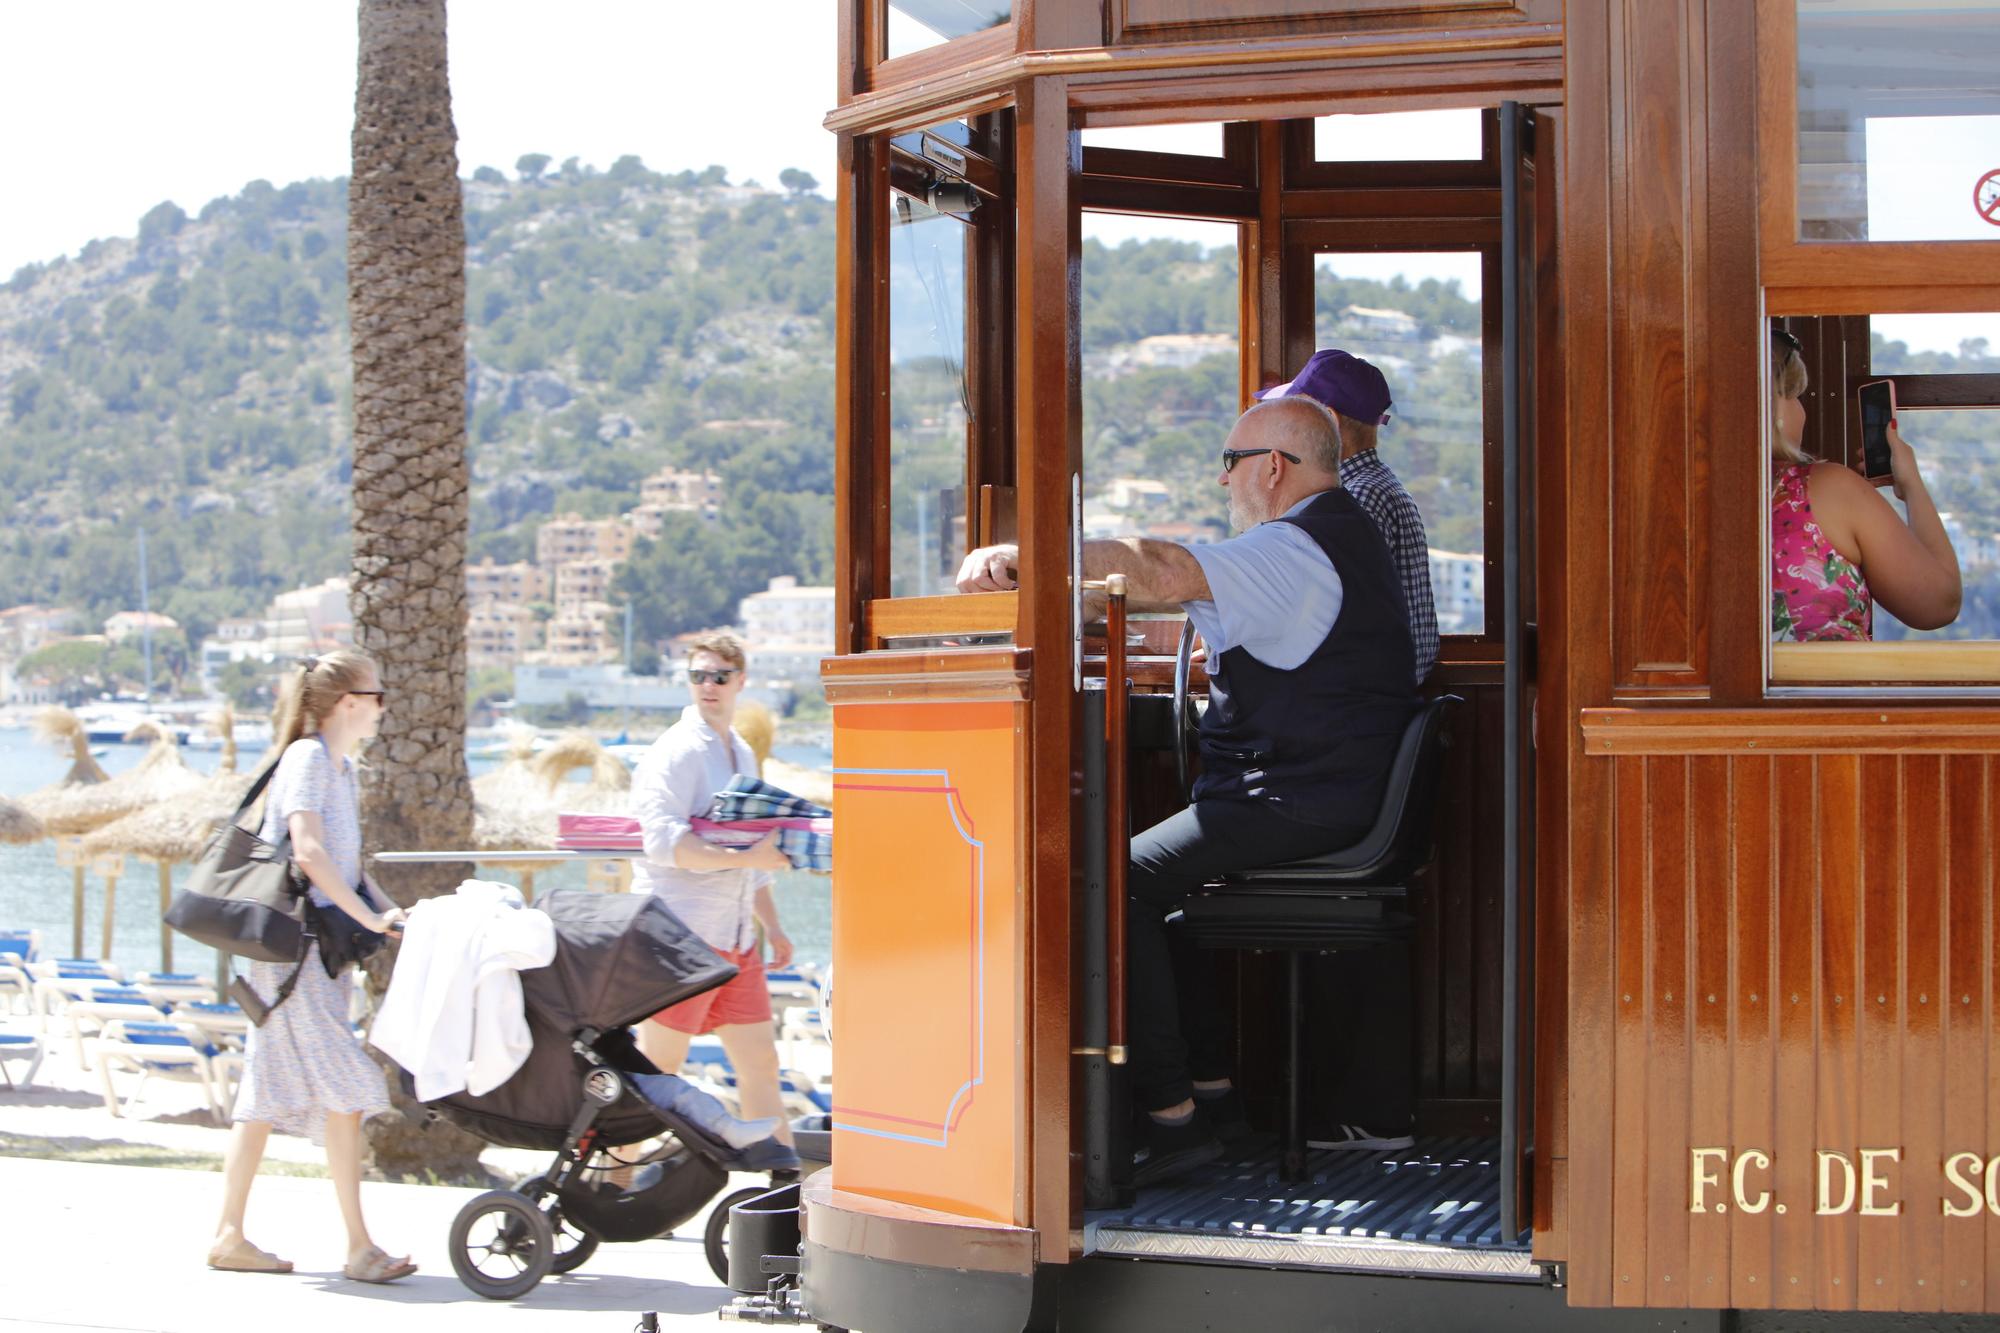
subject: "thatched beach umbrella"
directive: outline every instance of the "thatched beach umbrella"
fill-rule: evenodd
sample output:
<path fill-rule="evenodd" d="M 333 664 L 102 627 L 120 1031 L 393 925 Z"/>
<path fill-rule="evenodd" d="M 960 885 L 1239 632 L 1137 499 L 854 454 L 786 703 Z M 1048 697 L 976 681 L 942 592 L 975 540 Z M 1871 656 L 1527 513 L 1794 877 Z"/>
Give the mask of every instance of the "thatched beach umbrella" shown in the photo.
<path fill-rule="evenodd" d="M 535 735 L 531 728 L 511 728 L 502 764 L 472 781 L 475 804 L 474 848 L 481 851 L 538 850 L 554 848 L 557 836 L 555 809 L 546 798 L 545 783 L 535 770 Z M 532 886 L 532 863 L 518 863 L 526 886 Z"/>
<path fill-rule="evenodd" d="M 127 739 L 153 738 L 152 746 L 136 767 L 113 778 L 105 777 L 89 755 L 82 725 L 68 710 L 44 710 L 37 718 L 37 730 L 46 738 L 68 745 L 75 760 L 67 781 L 23 797 L 20 803 L 40 821 L 48 835 L 59 838 L 87 834 L 128 815 L 192 793 L 207 780 L 186 765 L 171 735 L 155 723 L 143 722 Z M 59 849 L 59 856 L 74 869 L 72 948 L 81 953 L 85 858 Z M 109 956 L 118 875 L 106 872 L 102 956 Z"/>
<path fill-rule="evenodd" d="M 84 836 L 80 847 L 86 856 L 127 855 L 153 862 L 156 866 L 162 914 L 172 900 L 172 867 L 197 860 L 220 825 L 235 812 L 251 780 L 250 776 L 221 771 L 191 790 L 130 813 Z M 163 970 L 172 970 L 172 930 L 162 922 L 161 934 L 161 963 Z"/>
<path fill-rule="evenodd" d="M 113 778 L 105 778 L 92 760 L 89 766 L 99 777 L 70 780 L 23 797 L 20 802 L 43 823 L 49 835 L 58 836 L 89 833 L 125 815 L 175 797 L 186 795 L 205 783 L 204 777 L 187 766 L 173 740 L 154 724 L 147 723 L 132 733 L 133 738 L 149 732 L 157 739 L 136 767 Z M 73 779 L 89 756 L 87 747 L 71 771 Z M 76 737 L 82 737 L 82 727 L 71 714 L 67 717 Z"/>
<path fill-rule="evenodd" d="M 39 819 L 14 800 L 0 796 L 0 843 L 17 844 L 33 842 L 47 835 Z"/>
<path fill-rule="evenodd" d="M 106 782 L 107 775 L 91 754 L 86 731 L 79 718 L 69 709 L 58 706 L 48 706 L 37 711 L 31 724 L 36 738 L 68 751 L 72 760 L 71 768 L 57 786 L 78 786 Z"/>

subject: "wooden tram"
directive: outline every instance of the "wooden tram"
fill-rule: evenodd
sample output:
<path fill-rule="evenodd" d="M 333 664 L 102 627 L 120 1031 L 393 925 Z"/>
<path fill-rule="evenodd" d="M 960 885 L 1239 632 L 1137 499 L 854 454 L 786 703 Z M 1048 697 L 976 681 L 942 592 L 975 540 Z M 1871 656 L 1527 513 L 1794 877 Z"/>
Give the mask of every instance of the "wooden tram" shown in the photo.
<path fill-rule="evenodd" d="M 1809 0 L 840 0 L 839 142 L 838 651 L 822 668 L 833 717 L 840 852 L 834 876 L 835 1165 L 804 1187 L 801 1289 L 812 1318 L 837 1327 L 1691 1327 L 1758 1326 L 1758 1310 L 2000 1312 L 2000 970 L 1992 864 L 2000 812 L 2000 646 L 1802 647 L 1768 643 L 1766 319 L 1785 318 L 1815 367 L 1810 443 L 1843 457 L 1873 313 L 2000 310 L 2000 231 L 1991 241 L 1868 239 L 1859 134 L 1868 114 L 1991 115 L 2000 8 Z M 1435 861 L 1411 897 L 1417 1115 L 1424 1215 L 1464 1221 L 1371 1234 L 1342 1220 L 1372 1185 L 1256 1175 L 1150 1210 L 1102 1193 L 1118 1033 L 1115 877 L 1122 837 L 1174 808 L 1172 625 L 1135 622 L 1145 641 L 1085 634 L 1081 604 L 1080 216 L 1085 209 L 1217 220 L 1237 229 L 1242 397 L 1293 374 L 1315 347 L 1313 261 L 1324 251 L 1455 250 L 1481 257 L 1485 627 L 1448 637 L 1425 692 L 1463 698 L 1438 800 Z M 917 217 L 949 232 L 925 298 L 955 311 L 919 330 L 961 373 L 943 466 L 896 453 L 904 378 L 918 373 L 896 314 L 898 228 Z M 1315 116 L 1477 107 L 1484 146 L 1464 161 L 1320 161 Z M 1251 1108 L 1271 1115 L 1281 1081 L 1275 969 L 1251 954 L 1229 963 Z M 1221 151 L 1200 156 L 1091 145 L 1088 128 L 1219 121 Z M 942 596 L 965 549 L 1018 540 L 1019 593 Z M 1900 383 L 1906 406 L 2000 407 L 1993 377 L 1920 375 Z M 1801 64 L 1860 44 L 1878 57 L 1841 102 Z M 892 5 L 949 40 L 891 58 Z"/>

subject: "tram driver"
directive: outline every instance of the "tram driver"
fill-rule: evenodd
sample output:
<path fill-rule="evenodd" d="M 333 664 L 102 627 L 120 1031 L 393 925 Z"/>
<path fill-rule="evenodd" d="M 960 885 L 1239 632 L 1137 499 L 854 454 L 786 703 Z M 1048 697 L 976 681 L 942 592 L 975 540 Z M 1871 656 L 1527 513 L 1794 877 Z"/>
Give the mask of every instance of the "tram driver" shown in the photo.
<path fill-rule="evenodd" d="M 1135 1101 L 1147 1114 L 1132 1181 L 1140 1187 L 1158 1184 L 1214 1159 L 1245 1126 L 1232 1081 L 1226 1028 L 1206 964 L 1176 968 L 1166 922 L 1188 893 L 1221 873 L 1324 854 L 1359 841 L 1376 815 L 1399 737 L 1417 705 L 1410 618 L 1383 533 L 1341 485 L 1341 434 L 1333 413 L 1309 395 L 1285 395 L 1256 403 L 1234 424 L 1221 455 L 1221 476 L 1234 538 L 1194 548 L 1142 537 L 1085 542 L 1083 557 L 1086 578 L 1123 574 L 1137 606 L 1183 606 L 1208 646 L 1209 704 L 1201 723 L 1202 770 L 1189 807 L 1133 838 L 1128 879 L 1127 952 L 1130 1073 Z M 965 593 L 1015 588 L 1016 545 L 976 549 L 963 562 L 956 583 Z"/>

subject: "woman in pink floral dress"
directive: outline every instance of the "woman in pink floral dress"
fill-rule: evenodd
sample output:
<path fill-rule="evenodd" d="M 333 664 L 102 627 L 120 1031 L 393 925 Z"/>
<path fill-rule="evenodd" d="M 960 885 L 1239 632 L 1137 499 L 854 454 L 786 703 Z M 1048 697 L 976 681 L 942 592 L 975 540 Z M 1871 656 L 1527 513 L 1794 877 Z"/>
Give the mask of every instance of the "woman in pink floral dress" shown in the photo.
<path fill-rule="evenodd" d="M 1799 343 L 1791 334 L 1773 327 L 1771 347 L 1774 393 L 1772 409 L 1772 637 L 1787 642 L 1872 639 L 1874 601 L 1912 629 L 1935 629 L 1952 623 L 1960 609 L 1961 585 L 1957 559 L 1911 449 L 1892 423 L 1889 432 L 1893 487 L 1909 513 L 1907 524 L 1870 483 L 1848 466 L 1815 461 L 1802 451 L 1807 373 Z"/>

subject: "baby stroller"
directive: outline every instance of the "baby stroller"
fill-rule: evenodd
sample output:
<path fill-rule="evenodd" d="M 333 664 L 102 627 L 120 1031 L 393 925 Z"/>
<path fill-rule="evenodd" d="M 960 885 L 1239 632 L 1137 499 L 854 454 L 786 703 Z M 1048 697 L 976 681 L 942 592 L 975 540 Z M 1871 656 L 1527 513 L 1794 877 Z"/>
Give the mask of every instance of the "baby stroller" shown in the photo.
<path fill-rule="evenodd" d="M 777 1183 L 797 1177 L 800 1157 L 771 1137 L 738 1150 L 710 1129 L 646 1095 L 670 1085 L 640 1053 L 627 1025 L 729 980 L 736 972 L 681 923 L 661 901 L 649 895 L 555 892 L 537 904 L 553 921 L 558 946 L 551 965 L 520 973 L 532 1048 L 524 1064 L 506 1083 L 484 1095 L 454 1094 L 427 1105 L 440 1116 L 495 1145 L 555 1151 L 552 1167 L 509 1190 L 492 1190 L 468 1202 L 452 1224 L 449 1257 L 463 1284 L 484 1298 L 513 1300 L 534 1288 L 549 1273 L 575 1270 L 603 1241 L 628 1242 L 663 1236 L 695 1216 L 726 1184 L 729 1171 L 771 1171 Z M 627 1163 L 610 1151 L 665 1134 L 665 1147 L 642 1160 L 628 1188 L 608 1183 L 597 1167 Z M 718 1265 L 730 1205 L 761 1191 L 739 1191 L 719 1205 L 708 1225 L 710 1264 Z"/>

